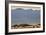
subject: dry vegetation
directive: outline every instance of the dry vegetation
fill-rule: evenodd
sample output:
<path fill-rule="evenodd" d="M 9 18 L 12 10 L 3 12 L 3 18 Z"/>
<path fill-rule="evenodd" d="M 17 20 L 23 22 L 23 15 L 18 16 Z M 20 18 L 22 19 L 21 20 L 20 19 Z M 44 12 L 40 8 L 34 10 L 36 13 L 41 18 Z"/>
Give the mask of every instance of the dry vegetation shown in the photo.
<path fill-rule="evenodd" d="M 25 24 L 17 24 L 10 27 L 13 29 L 18 29 L 29 28 L 40 28 L 40 24 L 31 24 L 33 25 Z"/>

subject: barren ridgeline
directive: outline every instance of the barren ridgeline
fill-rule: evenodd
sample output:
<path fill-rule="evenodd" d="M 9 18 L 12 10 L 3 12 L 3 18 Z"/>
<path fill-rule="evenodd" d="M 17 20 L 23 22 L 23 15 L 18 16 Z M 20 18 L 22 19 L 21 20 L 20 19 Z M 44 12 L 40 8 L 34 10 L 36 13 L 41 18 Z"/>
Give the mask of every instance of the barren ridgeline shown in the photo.
<path fill-rule="evenodd" d="M 13 29 L 18 29 L 29 28 L 40 28 L 42 26 L 39 24 L 31 24 L 33 25 L 27 24 L 17 24 L 10 27 Z"/>

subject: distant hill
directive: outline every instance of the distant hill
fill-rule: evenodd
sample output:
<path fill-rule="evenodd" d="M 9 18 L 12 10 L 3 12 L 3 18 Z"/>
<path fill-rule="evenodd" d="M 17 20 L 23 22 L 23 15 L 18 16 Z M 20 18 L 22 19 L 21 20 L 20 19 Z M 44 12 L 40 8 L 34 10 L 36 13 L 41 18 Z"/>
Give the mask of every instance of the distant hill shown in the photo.
<path fill-rule="evenodd" d="M 23 10 L 25 9 L 19 8 L 14 9 L 17 10 Z"/>

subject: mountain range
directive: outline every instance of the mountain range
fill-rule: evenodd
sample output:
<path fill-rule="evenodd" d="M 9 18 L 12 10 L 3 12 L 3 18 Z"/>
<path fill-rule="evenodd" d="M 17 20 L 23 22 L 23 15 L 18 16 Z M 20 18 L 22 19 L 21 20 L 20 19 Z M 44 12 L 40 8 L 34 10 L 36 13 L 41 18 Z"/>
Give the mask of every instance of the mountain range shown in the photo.
<path fill-rule="evenodd" d="M 30 9 L 26 10 L 19 8 L 13 10 L 12 8 L 11 13 L 11 21 L 12 25 L 20 22 L 23 23 L 30 22 L 27 24 L 34 23 L 40 23 L 40 10 L 34 10 Z"/>

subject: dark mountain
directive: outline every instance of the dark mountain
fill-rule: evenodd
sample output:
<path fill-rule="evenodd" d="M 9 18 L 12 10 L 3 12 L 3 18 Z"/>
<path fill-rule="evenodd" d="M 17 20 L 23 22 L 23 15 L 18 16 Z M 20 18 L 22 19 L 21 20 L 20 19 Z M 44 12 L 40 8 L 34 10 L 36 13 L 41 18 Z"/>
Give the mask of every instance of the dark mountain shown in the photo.
<path fill-rule="evenodd" d="M 16 8 L 18 9 L 14 9 L 17 10 L 25 10 L 21 8 Z"/>

